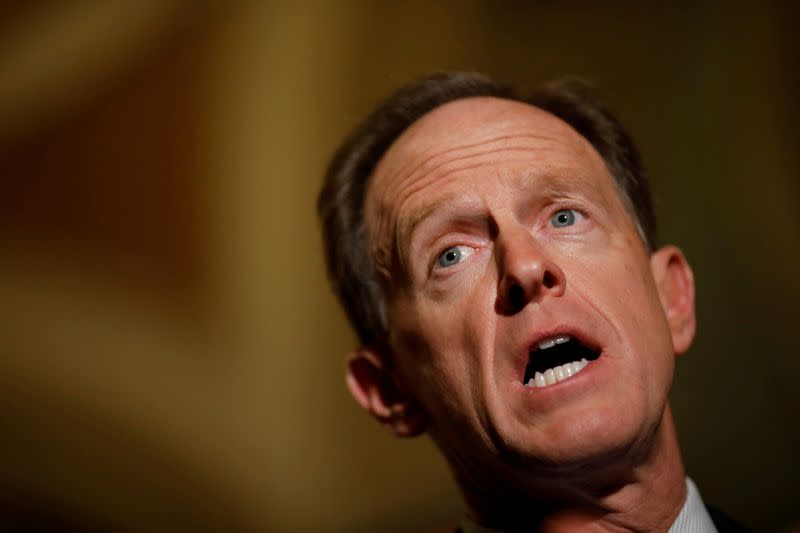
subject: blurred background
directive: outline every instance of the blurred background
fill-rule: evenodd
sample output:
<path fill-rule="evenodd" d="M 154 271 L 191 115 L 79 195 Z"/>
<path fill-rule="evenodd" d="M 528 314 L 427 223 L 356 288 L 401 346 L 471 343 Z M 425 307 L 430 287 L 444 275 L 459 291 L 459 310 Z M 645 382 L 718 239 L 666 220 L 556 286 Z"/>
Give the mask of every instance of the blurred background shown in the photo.
<path fill-rule="evenodd" d="M 356 1 L 183 2 L 116 0 L 104 2 L 0 2 L 0 516 L 0 526 L 38 525 L 76 531 L 173 529 L 417 531 L 455 524 L 464 511 L 445 465 L 428 439 L 395 440 L 355 406 L 344 389 L 343 356 L 356 343 L 326 284 L 314 205 L 327 159 L 344 135 L 389 91 L 426 72 L 444 69 L 479 70 L 526 87 L 569 73 L 590 79 L 638 140 L 653 179 L 663 241 L 680 243 L 696 271 L 699 331 L 693 350 L 679 361 L 672 399 L 687 468 L 706 500 L 758 530 L 781 530 L 800 521 L 796 505 L 800 473 L 797 384 L 800 377 L 796 303 L 800 298 L 800 157 L 797 146 L 800 47 L 797 11 L 790 2 L 700 3 L 682 7 L 634 2 Z"/>

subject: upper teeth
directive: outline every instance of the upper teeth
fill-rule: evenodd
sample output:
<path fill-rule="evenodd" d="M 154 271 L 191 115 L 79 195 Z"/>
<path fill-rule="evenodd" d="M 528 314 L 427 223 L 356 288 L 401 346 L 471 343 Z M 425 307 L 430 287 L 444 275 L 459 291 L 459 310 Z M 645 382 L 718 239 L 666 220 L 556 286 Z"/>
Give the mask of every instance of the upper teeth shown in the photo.
<path fill-rule="evenodd" d="M 572 338 L 568 335 L 561 335 L 553 338 L 546 339 L 538 343 L 538 348 L 544 350 L 552 347 L 557 344 L 561 344 L 567 342 Z"/>

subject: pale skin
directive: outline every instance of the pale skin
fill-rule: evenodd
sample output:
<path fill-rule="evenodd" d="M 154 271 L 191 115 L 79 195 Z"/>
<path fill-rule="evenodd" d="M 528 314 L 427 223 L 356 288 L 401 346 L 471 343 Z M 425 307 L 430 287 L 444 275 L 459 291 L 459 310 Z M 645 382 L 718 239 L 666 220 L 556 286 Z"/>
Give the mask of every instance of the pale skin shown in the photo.
<path fill-rule="evenodd" d="M 581 136 L 553 115 L 522 103 L 487 97 L 458 100 L 437 108 L 417 121 L 391 146 L 372 175 L 365 204 L 365 222 L 386 290 L 390 337 L 380 346 L 362 346 L 348 357 L 347 384 L 356 401 L 399 437 L 429 432 L 447 458 L 465 498 L 471 518 L 482 525 L 509 530 L 578 531 L 667 531 L 685 500 L 685 476 L 667 397 L 673 379 L 675 356 L 687 352 L 695 332 L 693 273 L 680 250 L 670 245 L 649 253 L 599 153 Z M 546 388 L 527 388 L 521 381 L 532 344 L 557 334 L 569 334 L 592 346 L 601 355 L 580 373 Z"/>

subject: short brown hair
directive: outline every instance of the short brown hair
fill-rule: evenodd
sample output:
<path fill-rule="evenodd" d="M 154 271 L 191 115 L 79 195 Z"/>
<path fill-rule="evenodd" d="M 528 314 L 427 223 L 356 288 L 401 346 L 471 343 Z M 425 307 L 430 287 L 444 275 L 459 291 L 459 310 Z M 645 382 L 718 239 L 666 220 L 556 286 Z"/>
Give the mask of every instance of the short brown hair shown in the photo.
<path fill-rule="evenodd" d="M 648 181 L 635 145 L 618 120 L 590 95 L 585 83 L 574 80 L 562 80 L 550 83 L 524 97 L 509 86 L 477 73 L 437 73 L 418 80 L 400 89 L 388 98 L 350 134 L 334 155 L 328 167 L 323 187 L 318 198 L 317 209 L 321 221 L 328 278 L 363 346 L 382 342 L 388 330 L 384 298 L 371 255 L 364 219 L 364 202 L 369 180 L 377 164 L 392 143 L 414 122 L 430 111 L 446 103 L 464 98 L 484 96 L 495 97 L 526 103 L 547 111 L 563 120 L 591 143 L 604 160 L 648 249 L 652 251 L 656 245 L 656 222 Z"/>

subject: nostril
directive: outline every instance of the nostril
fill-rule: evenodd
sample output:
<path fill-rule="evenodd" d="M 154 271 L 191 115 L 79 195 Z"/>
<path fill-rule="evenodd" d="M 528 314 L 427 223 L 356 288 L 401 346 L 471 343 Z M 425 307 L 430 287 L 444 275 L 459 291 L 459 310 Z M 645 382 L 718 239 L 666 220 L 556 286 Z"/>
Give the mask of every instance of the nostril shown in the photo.
<path fill-rule="evenodd" d="M 525 292 L 522 286 L 515 283 L 510 288 L 508 292 L 508 301 L 512 312 L 515 312 L 521 309 L 525 306 Z"/>
<path fill-rule="evenodd" d="M 549 289 L 553 288 L 556 284 L 556 280 L 552 273 L 548 271 L 547 270 L 544 274 L 542 282 L 543 286 Z"/>

